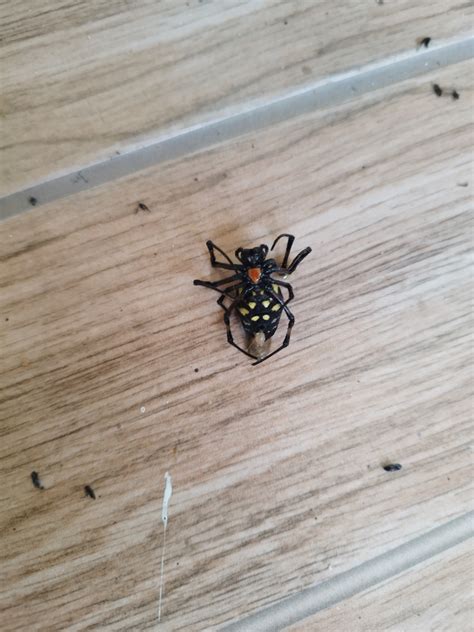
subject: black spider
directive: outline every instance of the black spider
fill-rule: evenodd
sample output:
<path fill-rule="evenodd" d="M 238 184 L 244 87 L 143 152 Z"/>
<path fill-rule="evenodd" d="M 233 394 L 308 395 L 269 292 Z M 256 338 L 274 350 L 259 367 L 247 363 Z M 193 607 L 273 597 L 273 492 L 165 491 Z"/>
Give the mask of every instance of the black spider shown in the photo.
<path fill-rule="evenodd" d="M 287 305 L 294 297 L 292 286 L 286 282 L 273 278 L 274 273 L 285 277 L 293 273 L 304 258 L 312 251 L 308 246 L 298 254 L 288 267 L 288 260 L 295 237 L 288 234 L 281 234 L 274 240 L 271 251 L 282 237 L 288 238 L 285 254 L 281 266 L 273 259 L 266 259 L 269 249 L 265 244 L 250 249 L 238 248 L 234 253 L 240 263 L 233 263 L 226 253 L 210 241 L 206 242 L 210 255 L 211 265 L 216 268 L 232 270 L 235 274 L 214 282 L 194 280 L 194 285 L 200 285 L 215 290 L 221 294 L 217 302 L 224 310 L 224 321 L 226 325 L 228 342 L 246 355 L 256 360 L 255 365 L 269 358 L 289 345 L 291 333 L 295 319 Z M 236 309 L 245 332 L 253 339 L 248 351 L 244 349 L 233 340 L 230 323 L 230 317 Z M 281 345 L 268 355 L 264 355 L 264 345 L 277 331 L 282 311 L 286 313 L 288 320 L 287 333 Z M 222 254 L 228 263 L 217 262 L 214 250 Z M 282 288 L 287 289 L 288 297 L 284 300 Z M 224 305 L 225 297 L 232 301 L 228 307 Z M 256 354 L 250 352 L 252 346 L 257 349 Z M 222 290 L 218 286 L 226 286 Z"/>

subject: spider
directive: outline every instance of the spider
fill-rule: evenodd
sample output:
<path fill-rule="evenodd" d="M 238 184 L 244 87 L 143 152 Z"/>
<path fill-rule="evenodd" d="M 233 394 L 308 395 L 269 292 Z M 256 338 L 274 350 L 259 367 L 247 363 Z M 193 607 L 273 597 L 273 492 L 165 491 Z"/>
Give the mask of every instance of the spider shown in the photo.
<path fill-rule="evenodd" d="M 281 234 L 275 240 L 270 250 L 273 250 L 281 238 L 287 238 L 286 250 L 281 266 L 273 259 L 266 259 L 269 249 L 265 244 L 249 249 L 239 247 L 234 253 L 239 262 L 234 264 L 227 254 L 211 241 L 206 242 L 212 267 L 234 271 L 232 275 L 214 282 L 194 280 L 194 284 L 212 289 L 222 294 L 216 302 L 223 308 L 228 342 L 243 353 L 256 361 L 251 364 L 256 365 L 268 359 L 289 345 L 291 333 L 295 319 L 287 304 L 294 298 L 292 286 L 288 283 L 271 276 L 277 274 L 285 277 L 293 273 L 305 257 L 312 251 L 308 246 L 298 254 L 288 266 L 288 261 L 295 236 L 288 234 Z M 235 309 L 245 332 L 252 339 L 247 351 L 235 342 L 231 331 L 230 318 Z M 266 344 L 277 330 L 283 310 L 288 318 L 287 332 L 281 345 L 270 353 L 265 353 Z M 226 259 L 227 263 L 217 261 L 214 250 L 218 252 Z M 223 305 L 226 298 L 232 301 L 229 306 Z M 288 298 L 284 299 L 282 288 L 288 292 Z"/>

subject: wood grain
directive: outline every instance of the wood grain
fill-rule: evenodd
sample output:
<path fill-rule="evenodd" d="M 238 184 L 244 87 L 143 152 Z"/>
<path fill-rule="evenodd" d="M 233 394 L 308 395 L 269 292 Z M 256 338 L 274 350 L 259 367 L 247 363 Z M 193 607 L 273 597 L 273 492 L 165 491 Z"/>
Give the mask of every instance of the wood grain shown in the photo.
<path fill-rule="evenodd" d="M 341 71 L 346 71 L 400 52 L 415 51 L 418 38 L 430 35 L 435 46 L 447 38 L 464 36 L 472 27 L 472 4 L 450 0 L 399 1 L 395 3 L 351 2 L 276 0 L 252 2 L 241 0 L 210 1 L 98 0 L 91 2 L 52 0 L 37 2 L 27 0 L 1 3 L 2 43 L 0 62 L 2 74 L 2 124 L 0 194 L 4 195 L 132 149 L 192 127 L 253 107 Z"/>
<path fill-rule="evenodd" d="M 450 632 L 454 630 L 472 630 L 473 612 L 472 582 L 474 563 L 472 549 L 472 542 L 466 542 L 422 564 L 393 580 L 382 584 L 288 628 L 288 632 L 312 632 L 316 630 L 335 632 L 346 630 L 353 632 Z"/>
<path fill-rule="evenodd" d="M 172 473 L 174 486 L 167 537 L 163 630 L 209 630 L 364 561 L 467 511 L 471 498 L 471 331 L 471 134 L 472 68 L 463 64 L 267 130 L 42 207 L 0 224 L 1 257 L 1 489 L 2 567 L 6 582 L 2 602 L 6 630 L 155 629 L 162 539 L 161 510 L 164 472 Z M 297 235 L 297 249 L 311 244 L 313 251 L 294 278 L 296 323 L 291 348 L 256 369 L 226 343 L 221 313 L 211 292 L 191 285 L 192 278 L 214 278 L 203 242 L 211 237 L 226 250 L 264 241 L 289 230 Z M 458 87 L 461 99 L 437 98 L 430 87 L 433 80 Z M 388 460 L 402 463 L 402 471 L 388 474 L 381 467 Z M 32 487 L 30 471 L 38 470 L 46 490 Z M 98 499 L 84 497 L 84 484 L 92 485 Z M 139 200 L 152 212 L 135 212 Z"/>

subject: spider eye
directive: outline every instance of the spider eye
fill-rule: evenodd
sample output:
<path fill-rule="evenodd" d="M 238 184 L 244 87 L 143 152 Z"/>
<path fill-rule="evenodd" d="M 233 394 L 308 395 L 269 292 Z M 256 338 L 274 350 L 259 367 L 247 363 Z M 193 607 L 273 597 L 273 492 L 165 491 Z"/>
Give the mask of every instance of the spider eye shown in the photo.
<path fill-rule="evenodd" d="M 240 247 L 236 249 L 235 254 L 236 258 L 240 260 L 241 260 L 241 256 L 242 252 L 243 249 Z"/>
<path fill-rule="evenodd" d="M 264 257 L 266 257 L 268 253 L 269 249 L 267 245 L 266 244 L 262 244 L 261 243 L 260 248 L 263 253 Z"/>

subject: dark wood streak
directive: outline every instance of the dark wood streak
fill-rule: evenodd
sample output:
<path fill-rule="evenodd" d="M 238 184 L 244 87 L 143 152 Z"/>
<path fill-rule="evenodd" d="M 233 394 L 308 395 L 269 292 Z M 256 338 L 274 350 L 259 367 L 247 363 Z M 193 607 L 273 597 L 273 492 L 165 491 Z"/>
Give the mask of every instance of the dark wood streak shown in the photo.
<path fill-rule="evenodd" d="M 6 262 L 17 257 L 21 256 L 25 254 L 31 254 L 37 250 L 54 243 L 61 239 L 60 237 L 51 237 L 51 238 L 36 242 L 32 242 L 20 249 L 8 255 L 0 255 L 0 262 Z"/>

